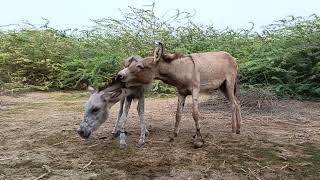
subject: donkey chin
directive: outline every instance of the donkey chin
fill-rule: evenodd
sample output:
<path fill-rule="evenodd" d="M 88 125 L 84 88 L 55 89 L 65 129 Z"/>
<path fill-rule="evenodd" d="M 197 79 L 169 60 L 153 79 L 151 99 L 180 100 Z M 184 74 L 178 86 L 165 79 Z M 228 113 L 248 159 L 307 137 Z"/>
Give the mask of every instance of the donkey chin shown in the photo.
<path fill-rule="evenodd" d="M 85 139 L 88 139 L 93 132 L 98 129 L 98 127 L 102 124 L 95 123 L 92 127 L 88 124 L 84 122 L 80 124 L 80 128 L 77 131 L 77 132 L 79 135 L 81 137 Z"/>
<path fill-rule="evenodd" d="M 88 139 L 92 133 L 92 128 L 89 128 L 88 125 L 89 124 L 83 123 L 81 124 L 80 125 L 80 129 L 77 130 L 77 131 L 80 136 L 81 137 L 85 139 Z"/>

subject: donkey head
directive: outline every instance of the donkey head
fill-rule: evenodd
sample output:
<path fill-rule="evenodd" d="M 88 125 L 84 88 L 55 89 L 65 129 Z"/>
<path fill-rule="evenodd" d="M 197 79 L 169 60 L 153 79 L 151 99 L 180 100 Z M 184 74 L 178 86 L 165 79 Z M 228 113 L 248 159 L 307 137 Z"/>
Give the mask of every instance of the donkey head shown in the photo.
<path fill-rule="evenodd" d="M 156 75 L 157 69 L 157 65 L 163 58 L 163 54 L 164 50 L 163 43 L 157 41 L 158 47 L 155 48 L 154 55 L 153 57 L 148 57 L 141 60 L 133 60 L 130 65 L 119 72 L 118 75 L 122 82 L 126 82 L 127 86 L 127 87 L 134 86 L 139 86 L 145 84 L 150 84 L 154 79 Z"/>
<path fill-rule="evenodd" d="M 90 97 L 88 101 L 86 102 L 85 107 L 85 111 L 84 118 L 80 124 L 80 129 L 79 127 L 78 133 L 81 137 L 86 139 L 89 138 L 92 133 L 98 129 L 103 122 L 105 122 L 109 115 L 110 108 L 117 102 L 129 94 L 129 90 L 121 88 L 120 88 L 119 84 L 115 84 L 111 86 L 110 86 L 104 90 L 100 91 L 98 91 L 90 87 L 88 89 L 90 93 Z"/>

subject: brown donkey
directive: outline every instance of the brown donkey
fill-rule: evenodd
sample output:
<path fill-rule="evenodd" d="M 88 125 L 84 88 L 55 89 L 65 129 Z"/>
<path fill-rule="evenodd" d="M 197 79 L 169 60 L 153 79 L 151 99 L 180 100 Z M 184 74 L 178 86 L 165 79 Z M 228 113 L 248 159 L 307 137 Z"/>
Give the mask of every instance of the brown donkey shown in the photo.
<path fill-rule="evenodd" d="M 203 92 L 208 92 L 215 89 L 220 89 L 229 100 L 231 102 L 232 120 L 232 132 L 240 134 L 241 118 L 240 105 L 235 95 L 237 86 L 237 66 L 235 58 L 225 52 L 216 52 L 196 53 L 185 56 L 178 54 L 164 54 L 163 44 L 158 42 L 159 47 L 155 48 L 154 57 L 146 57 L 141 61 L 137 61 L 133 63 L 128 67 L 120 71 L 118 75 L 126 85 L 128 87 L 135 86 L 139 86 L 144 84 L 148 84 L 155 79 L 161 80 L 165 83 L 175 86 L 177 90 L 178 101 L 175 126 L 174 131 L 174 137 L 178 136 L 179 129 L 179 125 L 181 118 L 181 113 L 187 95 L 192 95 L 193 107 L 193 118 L 195 122 L 196 132 L 194 139 L 194 147 L 201 147 L 203 144 L 203 140 L 201 136 L 199 122 L 199 94 Z"/>

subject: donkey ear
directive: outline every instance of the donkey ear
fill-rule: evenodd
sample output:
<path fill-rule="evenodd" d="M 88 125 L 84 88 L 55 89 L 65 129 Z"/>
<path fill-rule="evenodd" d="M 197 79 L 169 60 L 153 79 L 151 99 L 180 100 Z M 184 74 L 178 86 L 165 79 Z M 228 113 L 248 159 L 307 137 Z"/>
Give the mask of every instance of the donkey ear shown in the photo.
<path fill-rule="evenodd" d="M 159 46 L 155 48 L 154 55 L 154 61 L 157 62 L 159 61 L 163 54 L 164 50 L 164 46 L 162 42 L 158 41 L 154 42 L 157 43 L 155 44 Z"/>
<path fill-rule="evenodd" d="M 89 86 L 88 85 L 88 90 L 90 93 L 91 94 L 95 93 L 96 91 L 93 87 Z"/>
<path fill-rule="evenodd" d="M 107 100 L 118 102 L 116 101 L 120 100 L 119 96 L 120 97 L 122 93 L 122 89 L 119 89 L 114 91 L 108 92 L 106 93 L 104 97 L 105 99 L 109 99 Z"/>
<path fill-rule="evenodd" d="M 143 58 L 141 56 L 135 55 L 133 56 L 132 56 L 125 60 L 124 65 L 126 67 L 130 66 L 131 63 L 135 61 L 136 62 L 141 61 Z"/>
<path fill-rule="evenodd" d="M 110 94 L 111 99 L 117 98 L 117 97 L 121 95 L 122 91 L 120 88 L 119 90 L 118 90 L 111 92 L 111 96 Z"/>

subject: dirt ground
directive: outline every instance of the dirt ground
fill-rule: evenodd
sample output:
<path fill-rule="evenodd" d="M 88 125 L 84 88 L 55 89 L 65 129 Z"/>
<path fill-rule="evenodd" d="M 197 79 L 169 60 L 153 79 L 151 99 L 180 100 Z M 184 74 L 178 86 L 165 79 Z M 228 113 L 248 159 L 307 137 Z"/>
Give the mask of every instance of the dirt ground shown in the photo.
<path fill-rule="evenodd" d="M 77 135 L 76 131 L 83 116 L 83 106 L 88 97 L 86 92 L 53 92 L 49 93 L 34 92 L 15 96 L 0 96 L 0 179 L 33 179 L 37 178 L 50 179 L 291 179 L 320 179 L 320 103 L 289 100 L 274 101 L 272 106 L 254 105 L 243 104 L 242 109 L 243 119 L 241 135 L 231 134 L 231 115 L 226 101 L 208 100 L 208 97 L 202 97 L 200 106 L 201 112 L 201 129 L 205 144 L 204 148 L 192 149 L 192 137 L 195 131 L 194 124 L 192 120 L 190 98 L 188 98 L 181 123 L 181 130 L 179 136 L 172 142 L 167 141 L 173 130 L 176 107 L 176 98 L 147 98 L 145 117 L 150 133 L 147 138 L 147 143 L 141 148 L 136 147 L 139 137 L 139 125 L 135 101 L 130 112 L 127 129 L 128 133 L 128 146 L 127 150 L 119 149 L 118 139 L 112 138 L 111 132 L 117 116 L 118 105 L 112 108 L 111 116 L 89 140 L 83 140 Z"/>

